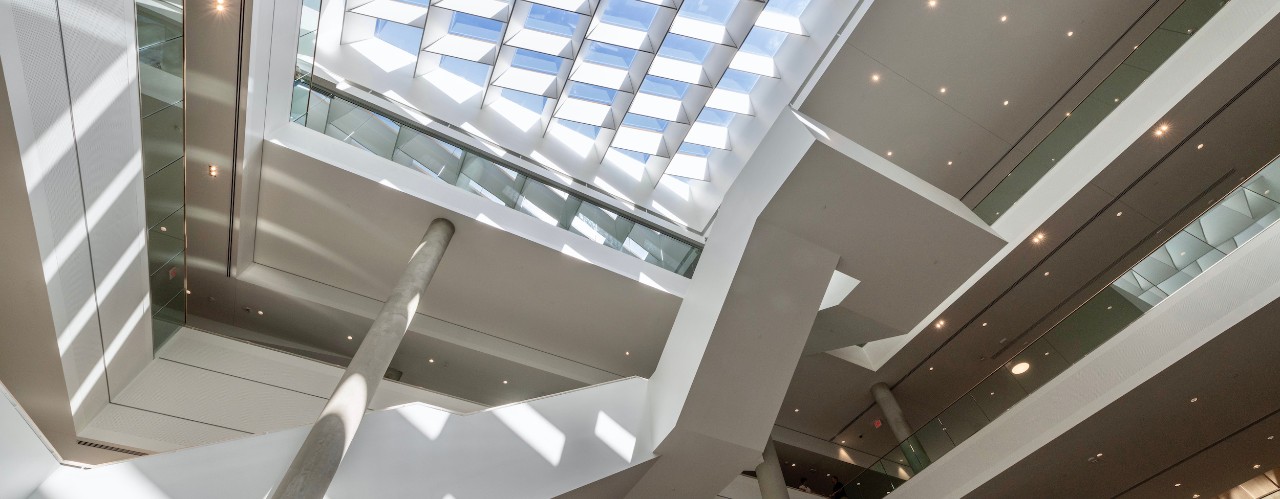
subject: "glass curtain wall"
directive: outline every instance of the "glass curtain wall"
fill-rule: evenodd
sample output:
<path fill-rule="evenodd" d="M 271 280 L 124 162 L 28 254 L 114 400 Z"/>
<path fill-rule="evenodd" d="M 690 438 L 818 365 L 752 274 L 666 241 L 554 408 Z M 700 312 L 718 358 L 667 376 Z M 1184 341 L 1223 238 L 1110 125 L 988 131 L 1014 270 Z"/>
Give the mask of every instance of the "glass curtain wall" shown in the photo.
<path fill-rule="evenodd" d="M 185 226 L 184 107 L 183 3 L 166 0 L 136 0 L 139 70 L 141 131 L 149 273 L 154 346 L 157 350 L 185 321 L 186 300 L 185 296 Z"/>

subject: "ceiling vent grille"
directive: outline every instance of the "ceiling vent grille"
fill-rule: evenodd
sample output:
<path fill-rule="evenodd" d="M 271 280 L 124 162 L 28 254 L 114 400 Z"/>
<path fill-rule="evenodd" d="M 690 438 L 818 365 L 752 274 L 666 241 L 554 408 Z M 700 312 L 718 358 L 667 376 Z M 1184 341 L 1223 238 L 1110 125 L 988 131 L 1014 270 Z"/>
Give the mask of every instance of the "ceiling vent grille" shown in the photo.
<path fill-rule="evenodd" d="M 84 446 L 112 451 L 135 456 L 145 456 L 148 454 L 143 452 L 127 449 L 117 447 L 95 442 L 83 440 L 78 440 L 77 444 Z"/>

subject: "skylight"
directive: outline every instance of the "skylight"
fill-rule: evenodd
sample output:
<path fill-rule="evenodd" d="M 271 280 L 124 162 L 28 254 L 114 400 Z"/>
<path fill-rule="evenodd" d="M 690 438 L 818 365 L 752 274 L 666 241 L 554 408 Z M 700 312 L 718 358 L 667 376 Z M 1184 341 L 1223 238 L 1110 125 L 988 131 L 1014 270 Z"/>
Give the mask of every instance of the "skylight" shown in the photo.
<path fill-rule="evenodd" d="M 344 78 L 397 96 L 402 101 L 538 161 L 550 157 L 546 164 L 627 201 L 650 196 L 664 175 L 676 176 L 680 182 L 711 182 L 717 171 L 724 171 L 730 181 L 743 160 L 739 154 L 730 170 L 716 170 L 715 163 L 727 157 L 738 116 L 754 116 L 762 81 L 783 76 L 774 60 L 788 44 L 808 36 L 800 20 L 811 0 L 459 0 L 345 0 L 342 38 L 332 46 L 368 57 L 389 74 L 367 74 L 367 66 L 326 63 Z M 411 76 L 401 60 L 376 55 L 389 48 L 416 58 Z M 555 150 L 543 151 L 543 144 L 554 144 Z M 505 135 L 516 132 L 528 134 L 524 138 Z M 723 185 L 707 192 L 723 193 Z"/>

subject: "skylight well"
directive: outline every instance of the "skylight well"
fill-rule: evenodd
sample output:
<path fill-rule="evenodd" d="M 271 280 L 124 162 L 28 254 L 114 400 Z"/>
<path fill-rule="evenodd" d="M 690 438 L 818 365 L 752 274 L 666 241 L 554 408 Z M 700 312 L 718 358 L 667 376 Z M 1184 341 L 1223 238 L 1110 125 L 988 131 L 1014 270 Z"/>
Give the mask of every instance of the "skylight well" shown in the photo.
<path fill-rule="evenodd" d="M 595 161 L 653 189 L 663 177 L 672 176 L 683 182 L 708 182 L 717 160 L 732 148 L 732 124 L 755 115 L 754 93 L 762 80 L 783 77 L 774 58 L 791 39 L 807 36 L 801 19 L 811 0 L 476 0 L 346 0 L 341 44 L 354 46 L 393 77 L 425 80 L 459 105 L 480 107 L 480 112 L 493 111 L 505 128 L 542 136 L 529 138 L 523 154 L 531 154 L 540 140 L 554 140 L 573 157 Z M 436 109 L 423 109 L 430 113 L 448 115 Z M 343 75 L 358 82 L 361 75 Z M 638 168 L 650 173 L 630 175 Z M 622 190 L 635 193 L 633 185 Z"/>

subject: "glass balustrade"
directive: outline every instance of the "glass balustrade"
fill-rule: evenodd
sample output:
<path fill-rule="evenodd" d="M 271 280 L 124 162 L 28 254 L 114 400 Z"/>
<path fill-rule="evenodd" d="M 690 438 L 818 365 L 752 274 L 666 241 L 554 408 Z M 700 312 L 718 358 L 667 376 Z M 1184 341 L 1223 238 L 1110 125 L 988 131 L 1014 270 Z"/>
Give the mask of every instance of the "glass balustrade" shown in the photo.
<path fill-rule="evenodd" d="M 1011 207 L 1050 171 L 1082 140 L 1108 116 L 1157 69 L 1227 3 L 1226 0 L 1187 0 L 1139 45 L 1134 46 L 1131 54 L 1073 110 L 1069 112 L 1053 131 L 996 186 L 974 209 L 975 213 L 987 223 L 993 223 Z"/>
<path fill-rule="evenodd" d="M 353 101 L 320 89 L 310 87 L 308 74 L 295 81 L 293 121 L 314 130 L 465 190 L 493 202 L 524 213 L 542 222 L 559 227 L 682 276 L 692 276 L 701 248 L 550 183 L 529 175 L 515 168 L 367 108 Z"/>
<path fill-rule="evenodd" d="M 974 435 L 1006 411 L 1124 329 L 1155 306 L 1280 218 L 1280 159 L 1277 159 L 1192 222 L 1086 302 L 938 415 L 921 425 L 912 437 L 881 458 L 848 483 L 847 494 L 854 499 L 882 497 Z"/>

